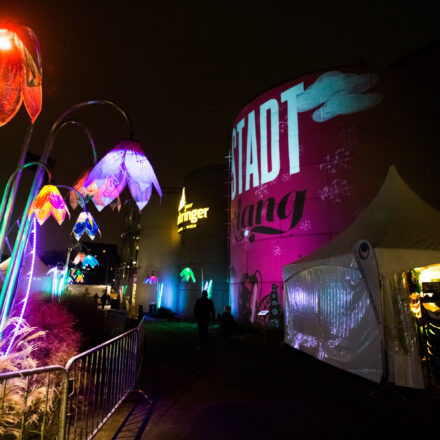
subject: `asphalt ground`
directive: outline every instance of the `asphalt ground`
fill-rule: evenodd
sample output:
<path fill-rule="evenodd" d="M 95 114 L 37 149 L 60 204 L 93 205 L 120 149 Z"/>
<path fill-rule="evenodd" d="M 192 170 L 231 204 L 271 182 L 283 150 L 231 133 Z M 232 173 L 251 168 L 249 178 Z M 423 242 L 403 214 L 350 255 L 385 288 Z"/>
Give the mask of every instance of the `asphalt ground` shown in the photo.
<path fill-rule="evenodd" d="M 373 439 L 440 438 L 440 399 L 437 393 L 394 387 L 381 387 L 376 384 L 326 364 L 270 338 L 264 342 L 262 334 L 244 333 L 229 344 L 223 343 L 216 326 L 210 327 L 210 349 L 208 353 L 199 352 L 196 325 L 192 323 L 149 320 L 145 324 L 145 358 L 139 381 L 139 387 L 146 395 L 138 394 L 127 403 L 123 420 L 116 433 L 104 429 L 99 438 L 158 440 L 191 439 L 315 439 L 331 436 L 340 439 Z"/>

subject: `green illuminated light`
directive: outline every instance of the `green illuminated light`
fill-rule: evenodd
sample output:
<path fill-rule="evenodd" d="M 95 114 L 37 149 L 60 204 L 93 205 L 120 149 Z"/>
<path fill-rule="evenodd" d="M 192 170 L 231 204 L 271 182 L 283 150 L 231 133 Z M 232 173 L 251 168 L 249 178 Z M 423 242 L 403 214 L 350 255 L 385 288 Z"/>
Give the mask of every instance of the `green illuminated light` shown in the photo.
<path fill-rule="evenodd" d="M 181 280 L 185 282 L 189 282 L 191 279 L 194 284 L 196 281 L 193 271 L 189 267 L 185 267 L 181 272 L 180 274 Z"/>

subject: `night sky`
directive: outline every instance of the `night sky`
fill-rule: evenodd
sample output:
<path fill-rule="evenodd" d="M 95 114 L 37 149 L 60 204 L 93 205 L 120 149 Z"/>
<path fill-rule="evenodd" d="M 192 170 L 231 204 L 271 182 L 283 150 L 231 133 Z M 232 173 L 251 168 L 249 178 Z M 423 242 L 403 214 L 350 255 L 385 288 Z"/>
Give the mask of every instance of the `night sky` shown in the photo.
<path fill-rule="evenodd" d="M 403 2 L 303 2 L 292 1 L 256 2 L 161 2 L 105 1 L 25 1 L 13 0 L 1 5 L 0 16 L 3 23 L 8 20 L 30 26 L 39 37 L 43 57 L 44 93 L 43 111 L 38 120 L 30 150 L 39 155 L 52 123 L 61 112 L 73 104 L 87 99 L 109 99 L 121 105 L 129 114 L 133 122 L 135 134 L 155 170 L 162 187 L 180 186 L 186 172 L 201 166 L 225 162 L 234 117 L 245 104 L 264 91 L 304 73 L 340 66 L 365 64 L 386 66 L 440 38 L 440 30 L 434 6 L 422 6 L 422 1 L 410 7 Z M 80 130 L 70 127 L 60 133 L 51 156 L 57 161 L 53 171 L 56 183 L 71 185 L 91 160 L 90 148 Z M 110 108 L 94 107 L 75 113 L 75 117 L 89 126 L 101 155 L 120 139 L 128 135 L 121 117 Z M 27 117 L 23 108 L 17 117 L 0 129 L 0 182 L 3 188 L 7 177 L 15 169 Z M 50 249 L 65 249 L 70 243 L 70 234 L 77 212 L 60 229 L 51 218 L 43 228 L 44 241 L 39 254 Z M 103 232 L 102 242 L 119 243 L 123 217 L 106 207 L 99 215 L 91 208 Z M 20 200 L 26 192 L 26 183 L 32 175 L 30 171 L 23 182 Z M 121 198 L 130 197 L 127 189 Z M 148 215 L 148 204 L 143 211 Z"/>

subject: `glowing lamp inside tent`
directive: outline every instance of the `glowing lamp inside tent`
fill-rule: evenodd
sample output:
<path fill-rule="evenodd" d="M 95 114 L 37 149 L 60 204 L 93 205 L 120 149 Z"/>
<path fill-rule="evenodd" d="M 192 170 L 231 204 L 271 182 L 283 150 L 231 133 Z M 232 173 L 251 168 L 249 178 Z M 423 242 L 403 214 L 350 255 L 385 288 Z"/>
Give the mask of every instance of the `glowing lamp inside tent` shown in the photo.
<path fill-rule="evenodd" d="M 151 197 L 153 185 L 161 198 L 162 194 L 160 186 L 153 169 L 147 158 L 143 152 L 139 143 L 133 140 L 129 139 L 120 142 L 96 164 L 84 182 L 84 187 L 88 189 L 90 185 L 94 184 L 98 187 L 103 206 L 106 206 L 118 197 L 127 185 L 140 211 L 147 204 Z"/>
<path fill-rule="evenodd" d="M 35 61 L 32 56 L 16 33 L 7 29 L 0 29 L 0 126 L 4 125 L 10 121 L 18 111 L 23 101 L 31 120 L 33 124 L 40 113 L 42 106 L 42 84 L 41 67 Z M 29 30 L 33 37 L 36 43 L 36 38 L 32 31 Z"/>
<path fill-rule="evenodd" d="M 100 233 L 99 227 L 90 212 L 84 211 L 80 213 L 72 231 L 77 241 L 79 241 L 82 235 L 85 233 L 89 236 L 89 238 L 93 240 L 98 233 Z"/>
<path fill-rule="evenodd" d="M 187 267 L 186 267 L 181 271 L 180 275 L 181 279 L 183 282 L 187 282 L 191 281 L 195 284 L 196 280 L 193 272 L 191 268 Z"/>
<path fill-rule="evenodd" d="M 55 219 L 61 225 L 65 219 L 66 213 L 70 216 L 67 206 L 58 189 L 55 185 L 45 185 L 36 197 L 31 207 L 29 215 L 35 214 L 35 216 L 39 224 L 42 225 L 51 214 Z"/>

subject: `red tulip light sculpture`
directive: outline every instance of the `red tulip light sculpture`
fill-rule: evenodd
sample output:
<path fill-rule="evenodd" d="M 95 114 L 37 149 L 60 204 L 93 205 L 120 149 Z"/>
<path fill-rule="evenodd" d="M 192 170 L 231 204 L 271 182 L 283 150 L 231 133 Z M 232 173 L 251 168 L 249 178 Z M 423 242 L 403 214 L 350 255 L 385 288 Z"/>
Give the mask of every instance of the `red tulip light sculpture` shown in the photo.
<path fill-rule="evenodd" d="M 37 64 L 32 56 L 16 33 L 7 29 L 0 29 L 0 127 L 6 124 L 16 115 L 23 101 L 33 124 L 40 113 L 42 106 L 42 76 L 40 64 L 40 59 Z"/>
<path fill-rule="evenodd" d="M 163 195 L 158 181 L 151 165 L 144 153 L 139 143 L 133 140 L 123 140 L 117 144 L 117 146 L 104 156 L 94 167 L 84 182 L 84 187 L 88 188 L 95 183 L 98 188 L 103 205 L 106 206 L 119 196 L 127 184 L 132 195 L 140 211 L 147 204 L 151 196 L 153 184 L 160 197 Z"/>

